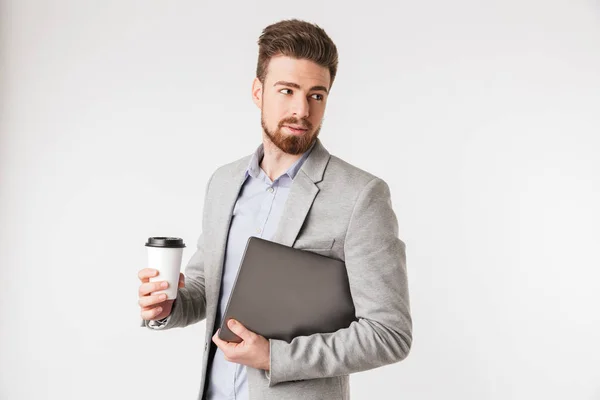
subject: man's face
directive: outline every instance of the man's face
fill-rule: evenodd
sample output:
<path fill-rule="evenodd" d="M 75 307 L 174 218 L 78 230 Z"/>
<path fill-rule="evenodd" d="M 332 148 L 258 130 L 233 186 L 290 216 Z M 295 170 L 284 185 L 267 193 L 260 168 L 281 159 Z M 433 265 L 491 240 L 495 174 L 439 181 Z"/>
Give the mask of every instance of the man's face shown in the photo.
<path fill-rule="evenodd" d="M 291 58 L 284 56 L 274 56 L 269 63 L 264 85 L 256 78 L 253 85 L 253 98 L 255 102 L 261 109 L 261 124 L 266 134 L 275 145 L 284 152 L 290 154 L 301 154 L 308 150 L 319 134 L 327 100 L 330 81 L 330 74 L 328 69 L 308 60 Z"/>

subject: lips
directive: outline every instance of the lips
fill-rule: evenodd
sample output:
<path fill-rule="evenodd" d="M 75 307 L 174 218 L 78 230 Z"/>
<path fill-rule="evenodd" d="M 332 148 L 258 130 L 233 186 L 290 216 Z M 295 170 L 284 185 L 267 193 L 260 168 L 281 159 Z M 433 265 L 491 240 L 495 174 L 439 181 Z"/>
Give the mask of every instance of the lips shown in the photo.
<path fill-rule="evenodd" d="M 299 126 L 283 125 L 285 126 L 292 129 L 299 131 L 305 131 L 309 129 Z"/>

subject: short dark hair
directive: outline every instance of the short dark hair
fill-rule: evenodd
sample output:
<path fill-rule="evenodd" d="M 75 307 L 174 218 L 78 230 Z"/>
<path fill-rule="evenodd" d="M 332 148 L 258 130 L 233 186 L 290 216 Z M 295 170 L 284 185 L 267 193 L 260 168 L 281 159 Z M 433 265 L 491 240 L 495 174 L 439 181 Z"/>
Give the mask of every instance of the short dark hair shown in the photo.
<path fill-rule="evenodd" d="M 338 53 L 335 44 L 322 28 L 315 24 L 296 19 L 290 19 L 271 24 L 264 29 L 258 41 L 259 51 L 256 75 L 263 85 L 267 72 L 268 64 L 273 56 L 282 55 L 298 59 L 306 59 L 312 61 L 321 66 L 328 68 L 330 73 L 330 88 L 333 83 L 337 71 L 338 59 Z"/>

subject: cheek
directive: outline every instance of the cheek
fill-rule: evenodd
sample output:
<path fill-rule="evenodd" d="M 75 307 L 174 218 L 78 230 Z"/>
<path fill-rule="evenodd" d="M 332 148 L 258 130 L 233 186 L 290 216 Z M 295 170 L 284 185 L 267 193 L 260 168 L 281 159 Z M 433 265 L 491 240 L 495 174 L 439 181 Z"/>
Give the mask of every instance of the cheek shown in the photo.
<path fill-rule="evenodd" d="M 276 111 L 271 108 L 267 109 L 263 107 L 263 119 L 265 122 L 269 130 L 273 131 L 276 130 L 281 119 L 274 111 Z"/>
<path fill-rule="evenodd" d="M 285 108 L 282 102 L 275 101 L 271 101 L 267 103 L 264 103 L 263 108 L 263 113 L 270 121 L 274 121 L 276 124 L 281 119 L 285 117 Z"/>
<path fill-rule="evenodd" d="M 311 111 L 310 121 L 316 126 L 318 126 L 321 121 L 324 114 L 324 107 L 320 106 L 315 106 Z"/>

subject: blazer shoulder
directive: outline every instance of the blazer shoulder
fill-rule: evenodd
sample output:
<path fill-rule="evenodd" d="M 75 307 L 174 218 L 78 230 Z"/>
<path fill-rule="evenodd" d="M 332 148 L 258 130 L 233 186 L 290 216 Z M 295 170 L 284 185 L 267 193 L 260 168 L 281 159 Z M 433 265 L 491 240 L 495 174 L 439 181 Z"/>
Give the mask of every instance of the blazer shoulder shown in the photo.
<path fill-rule="evenodd" d="M 380 181 L 387 185 L 383 179 L 340 158 L 336 156 L 331 155 L 325 176 L 325 180 L 329 177 L 337 183 L 348 187 L 352 187 L 355 190 L 360 191 L 371 182 L 374 180 Z"/>
<path fill-rule="evenodd" d="M 252 155 L 248 155 L 234 161 L 221 165 L 214 171 L 211 177 L 211 181 L 214 178 L 218 179 L 221 178 L 229 178 L 245 171 L 251 159 Z"/>

